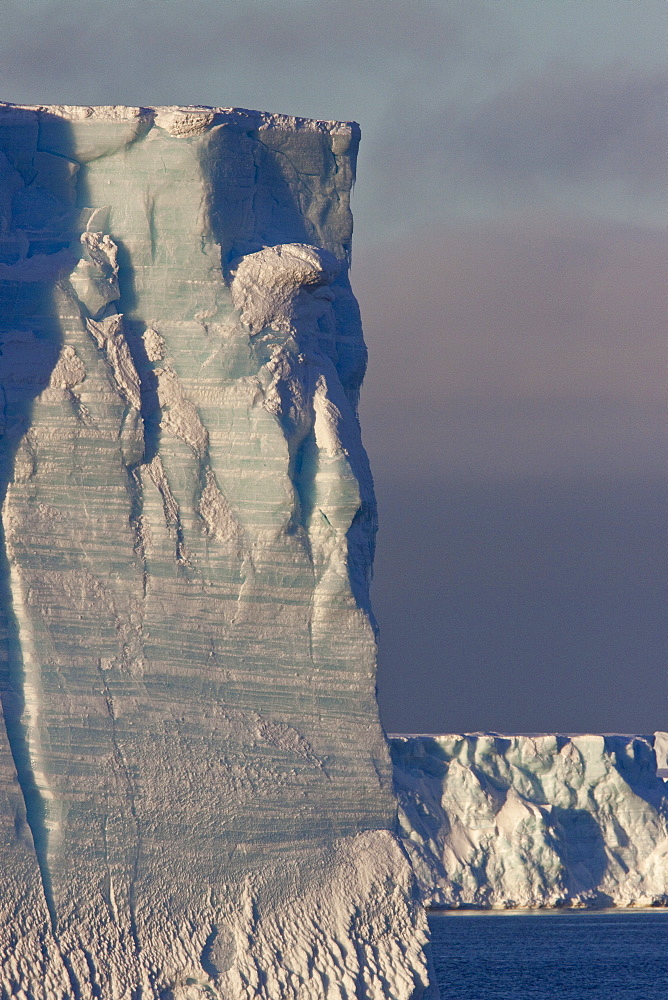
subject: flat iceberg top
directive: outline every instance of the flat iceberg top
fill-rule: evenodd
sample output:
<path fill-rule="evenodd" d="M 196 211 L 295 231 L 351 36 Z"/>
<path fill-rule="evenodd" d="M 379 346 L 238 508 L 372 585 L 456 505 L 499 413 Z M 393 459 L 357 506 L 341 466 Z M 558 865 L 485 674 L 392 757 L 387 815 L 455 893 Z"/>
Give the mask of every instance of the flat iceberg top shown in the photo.
<path fill-rule="evenodd" d="M 213 107 L 201 105 L 182 105 L 139 107 L 117 105 L 101 106 L 77 105 L 20 105 L 0 101 L 0 114 L 6 115 L 16 111 L 29 111 L 55 116 L 71 121 L 91 119 L 97 122 L 144 121 L 166 129 L 170 134 L 187 136 L 204 131 L 214 125 L 233 124 L 256 130 L 267 130 L 272 129 L 310 131 L 340 135 L 345 134 L 359 138 L 360 128 L 357 122 L 324 121 L 263 111 L 231 107 Z"/>
<path fill-rule="evenodd" d="M 649 733 L 613 732 L 595 732 L 591 731 L 573 732 L 559 730 L 552 732 L 528 732 L 515 733 L 487 730 L 452 733 L 417 732 L 387 733 L 388 739 L 404 740 L 425 738 L 439 740 L 449 740 L 454 738 L 479 737 L 490 737 L 504 739 L 532 739 L 562 737 L 570 739 L 576 737 L 618 737 L 626 739 L 642 739 L 651 740 L 668 736 L 662 732 Z"/>

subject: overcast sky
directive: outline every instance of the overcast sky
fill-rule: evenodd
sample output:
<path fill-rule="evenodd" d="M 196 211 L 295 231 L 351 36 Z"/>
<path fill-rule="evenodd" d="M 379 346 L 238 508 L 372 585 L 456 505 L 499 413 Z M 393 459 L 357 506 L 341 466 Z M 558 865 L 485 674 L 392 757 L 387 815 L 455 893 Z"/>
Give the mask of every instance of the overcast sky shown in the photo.
<path fill-rule="evenodd" d="M 373 602 L 381 626 L 379 692 L 383 720 L 390 731 L 650 731 L 668 727 L 665 646 L 665 407 L 666 114 L 666 0 L 210 0 L 0 0 L 0 99 L 21 103 L 236 105 L 325 119 L 358 120 L 363 134 L 355 196 L 353 286 L 361 304 L 371 360 L 362 403 L 363 431 L 377 485 L 381 521 Z"/>

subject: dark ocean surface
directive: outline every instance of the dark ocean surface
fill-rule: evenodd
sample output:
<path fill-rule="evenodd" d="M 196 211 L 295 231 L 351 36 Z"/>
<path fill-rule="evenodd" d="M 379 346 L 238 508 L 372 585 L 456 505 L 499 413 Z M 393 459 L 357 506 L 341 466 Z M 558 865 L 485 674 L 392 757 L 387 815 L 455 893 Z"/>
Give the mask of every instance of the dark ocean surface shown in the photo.
<path fill-rule="evenodd" d="M 668 1000 L 668 909 L 643 911 L 565 911 L 482 913 L 433 913 L 429 915 L 434 963 L 442 1000 L 611 1000 Z"/>

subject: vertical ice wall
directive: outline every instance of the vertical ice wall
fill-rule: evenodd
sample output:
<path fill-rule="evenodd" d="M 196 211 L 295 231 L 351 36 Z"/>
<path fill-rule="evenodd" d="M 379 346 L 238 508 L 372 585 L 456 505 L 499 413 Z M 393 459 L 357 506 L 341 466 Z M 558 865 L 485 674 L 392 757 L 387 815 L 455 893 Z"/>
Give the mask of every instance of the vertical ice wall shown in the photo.
<path fill-rule="evenodd" d="M 4 104 L 0 109 L 0 376 L 4 430 L 0 467 L 3 508 L 3 713 L 0 766 L 0 997 L 99 998 L 418 998 L 426 987 L 425 924 L 406 859 L 395 839 L 391 767 L 375 704 L 375 642 L 367 595 L 375 525 L 373 489 L 355 410 L 366 359 L 358 312 L 347 278 L 351 233 L 350 201 L 358 128 L 224 108 L 22 108 Z"/>

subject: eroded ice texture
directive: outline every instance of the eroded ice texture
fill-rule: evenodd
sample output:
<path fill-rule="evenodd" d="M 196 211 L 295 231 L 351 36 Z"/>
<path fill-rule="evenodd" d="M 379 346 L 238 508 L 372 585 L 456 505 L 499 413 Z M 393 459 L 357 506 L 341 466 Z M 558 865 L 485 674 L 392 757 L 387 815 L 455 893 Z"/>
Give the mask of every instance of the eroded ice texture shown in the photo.
<path fill-rule="evenodd" d="M 580 735 L 508 736 L 478 734 L 462 735 L 395 737 L 391 741 L 404 842 L 414 866 L 426 903 L 435 906 L 519 907 L 668 905 L 668 788 L 657 772 L 657 759 L 652 745 L 666 736 Z"/>
<path fill-rule="evenodd" d="M 390 761 L 374 702 L 375 642 L 367 595 L 375 528 L 373 488 L 355 411 L 366 358 L 358 312 L 348 281 L 351 229 L 349 202 L 358 138 L 358 127 L 227 109 L 27 108 L 0 105 L 0 244 L 3 548 L 4 720 L 0 733 L 0 978 L 3 997 L 147 1000 L 151 998 L 418 998 L 426 987 L 426 924 L 406 857 L 393 835 L 395 812 Z"/>

